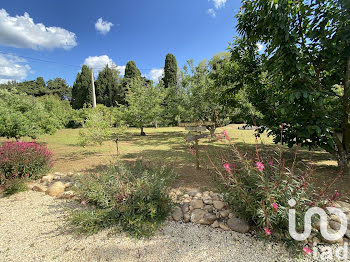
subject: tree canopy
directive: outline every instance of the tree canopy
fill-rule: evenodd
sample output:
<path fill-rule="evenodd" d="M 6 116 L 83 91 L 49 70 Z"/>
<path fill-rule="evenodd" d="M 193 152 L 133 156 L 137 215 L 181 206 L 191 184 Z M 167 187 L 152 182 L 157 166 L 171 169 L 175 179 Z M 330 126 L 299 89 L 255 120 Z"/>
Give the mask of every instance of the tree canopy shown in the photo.
<path fill-rule="evenodd" d="M 91 70 L 88 66 L 84 65 L 83 64 L 81 71 L 77 75 L 76 79 L 73 85 L 72 94 L 72 98 L 71 103 L 73 108 L 76 109 L 83 108 L 84 105 L 87 105 L 92 104 L 92 97 L 91 74 L 92 74 Z"/>

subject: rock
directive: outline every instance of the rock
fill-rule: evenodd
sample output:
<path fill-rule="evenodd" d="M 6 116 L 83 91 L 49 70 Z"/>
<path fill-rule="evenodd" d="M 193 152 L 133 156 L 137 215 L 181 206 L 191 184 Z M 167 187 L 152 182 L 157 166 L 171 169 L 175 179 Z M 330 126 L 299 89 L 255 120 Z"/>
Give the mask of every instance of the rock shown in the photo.
<path fill-rule="evenodd" d="M 191 222 L 198 224 L 210 225 L 211 224 L 216 220 L 216 216 L 205 211 L 200 209 L 196 209 L 192 212 L 191 217 Z"/>
<path fill-rule="evenodd" d="M 195 196 L 195 197 L 200 198 L 202 197 L 202 194 L 198 192 Z"/>
<path fill-rule="evenodd" d="M 74 173 L 72 172 L 68 172 L 67 175 L 69 177 L 73 177 L 74 175 Z"/>
<path fill-rule="evenodd" d="M 219 201 L 220 199 L 219 194 L 217 193 L 213 193 L 211 196 L 213 200 Z"/>
<path fill-rule="evenodd" d="M 348 211 L 344 213 L 350 212 L 350 203 L 349 203 L 342 201 L 337 201 L 338 204 L 342 207 L 347 209 Z"/>
<path fill-rule="evenodd" d="M 216 210 L 221 210 L 228 205 L 226 204 L 228 203 L 224 203 L 226 202 L 215 200 L 217 201 L 213 201 L 213 204 L 214 208 L 218 209 Z"/>
<path fill-rule="evenodd" d="M 190 222 L 191 217 L 189 213 L 185 213 L 187 214 L 184 214 L 184 222 L 188 223 L 189 222 Z"/>
<path fill-rule="evenodd" d="M 33 188 L 36 184 L 34 183 L 28 183 L 27 186 L 27 190 L 32 190 Z"/>
<path fill-rule="evenodd" d="M 203 202 L 200 198 L 199 200 L 193 200 L 190 202 L 190 206 L 194 207 L 192 208 L 195 209 L 199 209 L 203 208 Z"/>
<path fill-rule="evenodd" d="M 318 221 L 313 224 L 313 228 L 319 231 L 320 231 L 320 222 Z"/>
<path fill-rule="evenodd" d="M 213 200 L 210 198 L 204 198 L 203 201 L 205 204 L 209 205 L 213 204 Z"/>
<path fill-rule="evenodd" d="M 329 226 L 334 230 L 338 231 L 340 229 L 341 225 L 341 224 L 335 221 L 331 220 L 330 222 L 329 220 Z"/>
<path fill-rule="evenodd" d="M 51 196 L 57 196 L 59 194 L 64 192 L 65 190 L 65 184 L 63 183 L 64 182 L 58 181 L 54 183 L 47 189 L 46 194 L 50 195 Z"/>
<path fill-rule="evenodd" d="M 219 223 L 216 219 L 213 223 L 212 225 L 211 223 L 211 227 L 214 228 L 218 228 L 219 227 Z"/>
<path fill-rule="evenodd" d="M 178 221 L 182 219 L 183 217 L 183 213 L 181 208 L 179 207 L 175 207 L 174 212 L 173 210 L 172 216 L 175 221 Z"/>
<path fill-rule="evenodd" d="M 337 215 L 333 214 L 329 217 L 329 219 L 339 223 L 341 223 L 341 220 Z"/>
<path fill-rule="evenodd" d="M 245 221 L 236 217 L 235 217 L 228 219 L 227 224 L 227 225 L 231 230 L 242 233 L 247 233 L 249 230 L 249 224 Z"/>
<path fill-rule="evenodd" d="M 46 187 L 48 186 L 40 185 L 36 184 L 38 185 L 34 185 L 32 189 L 33 191 L 42 192 L 46 192 L 48 188 Z"/>
<path fill-rule="evenodd" d="M 198 192 L 196 191 L 190 191 L 189 190 L 188 195 L 192 197 L 196 196 Z"/>
<path fill-rule="evenodd" d="M 66 184 L 65 182 L 65 186 L 66 190 L 68 188 L 70 188 L 75 185 L 74 184 L 73 182 L 67 182 Z"/>
<path fill-rule="evenodd" d="M 182 211 L 184 214 L 188 212 L 189 210 L 189 204 L 190 203 L 187 202 L 183 203 L 182 210 Z"/>
<path fill-rule="evenodd" d="M 52 174 L 48 174 L 48 175 L 42 177 L 40 182 L 43 183 L 47 182 L 45 183 L 49 184 L 53 181 L 54 177 Z"/>
<path fill-rule="evenodd" d="M 225 218 L 229 216 L 230 211 L 228 210 L 222 210 L 224 211 L 220 211 L 220 216 L 223 218 Z"/>
<path fill-rule="evenodd" d="M 76 196 L 76 193 L 73 191 L 66 191 L 64 192 L 63 192 L 57 195 L 56 197 L 60 199 L 71 199 Z"/>
<path fill-rule="evenodd" d="M 190 196 L 188 194 L 184 194 L 183 197 L 188 199 Z"/>
<path fill-rule="evenodd" d="M 220 228 L 226 231 L 229 231 L 230 229 L 225 223 L 221 222 L 220 221 L 219 226 Z"/>
<path fill-rule="evenodd" d="M 213 206 L 211 205 L 208 205 L 204 206 L 203 210 L 205 210 L 209 212 L 210 213 L 214 212 L 213 211 Z"/>
<path fill-rule="evenodd" d="M 232 218 L 234 217 L 234 214 L 233 213 L 229 213 L 229 216 L 227 217 Z"/>

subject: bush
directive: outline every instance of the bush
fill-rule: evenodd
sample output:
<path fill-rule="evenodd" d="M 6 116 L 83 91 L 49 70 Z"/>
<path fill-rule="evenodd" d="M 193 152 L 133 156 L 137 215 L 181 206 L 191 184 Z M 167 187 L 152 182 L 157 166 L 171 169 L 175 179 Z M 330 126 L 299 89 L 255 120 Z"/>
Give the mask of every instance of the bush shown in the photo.
<path fill-rule="evenodd" d="M 217 158 L 210 156 L 207 154 L 216 172 L 217 178 L 221 185 L 220 189 L 222 190 L 228 203 L 233 211 L 251 224 L 257 227 L 265 236 L 278 240 L 282 240 L 294 245 L 299 245 L 288 234 L 288 228 L 289 224 L 288 213 L 289 206 L 288 201 L 292 199 L 296 200 L 296 231 L 302 231 L 304 226 L 304 216 L 307 210 L 312 206 L 317 206 L 323 208 L 330 206 L 339 196 L 338 192 L 329 194 L 327 189 L 322 189 L 314 187 L 315 178 L 312 166 L 299 165 L 296 161 L 299 147 L 298 146 L 293 160 L 287 168 L 287 162 L 282 157 L 282 151 L 275 157 L 259 151 L 257 145 L 256 152 L 250 153 L 242 153 L 240 149 L 235 144 L 230 144 L 229 150 L 225 150 L 219 153 Z M 228 140 L 230 140 L 226 132 L 224 131 L 224 137 Z"/>
<path fill-rule="evenodd" d="M 41 175 L 47 172 L 52 166 L 52 154 L 45 145 L 42 145 L 35 142 L 4 142 L 0 148 L 0 184 L 4 184 L 7 180 L 15 178 L 37 178 Z"/>
<path fill-rule="evenodd" d="M 136 237 L 149 236 L 159 227 L 169 214 L 172 208 L 172 201 L 169 195 L 169 186 L 172 182 L 174 177 L 173 173 L 163 167 L 157 168 L 150 168 L 139 162 L 129 168 L 118 162 L 99 174 L 92 174 L 80 177 L 77 181 L 77 185 L 75 189 L 84 201 L 82 204 L 89 203 L 93 206 L 93 210 L 85 210 L 72 213 L 70 217 L 71 224 L 76 232 L 93 233 L 102 228 L 113 226 L 118 226 L 122 230 L 127 232 L 131 235 Z"/>
<path fill-rule="evenodd" d="M 9 196 L 19 192 L 23 192 L 27 190 L 27 188 L 26 179 L 20 178 L 16 178 L 8 182 L 5 187 L 4 194 L 5 196 Z"/>

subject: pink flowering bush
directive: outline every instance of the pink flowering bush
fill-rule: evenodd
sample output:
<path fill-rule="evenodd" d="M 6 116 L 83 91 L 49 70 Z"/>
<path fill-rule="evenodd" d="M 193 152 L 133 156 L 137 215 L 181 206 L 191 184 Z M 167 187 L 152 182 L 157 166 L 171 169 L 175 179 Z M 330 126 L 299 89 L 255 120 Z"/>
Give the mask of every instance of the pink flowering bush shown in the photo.
<path fill-rule="evenodd" d="M 45 145 L 42 145 L 35 142 L 3 142 L 0 147 L 0 184 L 4 184 L 8 180 L 16 178 L 37 178 L 41 175 L 48 171 L 52 166 L 52 154 Z"/>
<path fill-rule="evenodd" d="M 214 171 L 220 185 L 220 189 L 224 194 L 226 199 L 234 213 L 247 221 L 263 235 L 268 238 L 288 240 L 292 240 L 288 232 L 289 219 L 288 218 L 289 200 L 294 199 L 297 203 L 295 207 L 296 213 L 297 230 L 302 231 L 304 224 L 304 215 L 310 206 L 317 206 L 323 208 L 327 206 L 331 206 L 333 201 L 342 196 L 337 192 L 329 192 L 328 187 L 322 189 L 314 187 L 315 178 L 312 166 L 302 165 L 296 161 L 299 147 L 297 147 L 294 157 L 290 162 L 283 159 L 282 146 L 280 148 L 280 152 L 272 155 L 267 155 L 267 153 L 260 150 L 256 142 L 256 149 L 252 152 L 242 152 L 242 148 L 230 143 L 226 149 L 215 152 L 206 152 L 211 165 L 210 169 Z M 226 143 L 230 141 L 226 131 L 221 142 Z M 342 175 L 340 174 L 336 179 Z"/>

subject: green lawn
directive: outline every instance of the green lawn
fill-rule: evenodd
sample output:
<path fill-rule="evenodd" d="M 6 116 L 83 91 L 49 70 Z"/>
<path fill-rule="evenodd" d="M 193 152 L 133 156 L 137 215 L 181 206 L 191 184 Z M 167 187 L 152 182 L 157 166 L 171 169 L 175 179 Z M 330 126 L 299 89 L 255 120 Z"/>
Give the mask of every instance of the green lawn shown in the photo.
<path fill-rule="evenodd" d="M 167 127 L 165 128 L 145 128 L 146 136 L 139 136 L 140 130 L 131 128 L 129 129 L 119 138 L 119 148 L 120 156 L 116 155 L 116 145 L 114 141 L 105 142 L 100 146 L 88 146 L 84 148 L 77 144 L 79 133 L 79 129 L 66 129 L 57 131 L 55 135 L 46 135 L 41 137 L 38 141 L 47 144 L 49 148 L 53 151 L 55 163 L 53 171 L 64 172 L 70 172 L 70 171 L 83 173 L 96 171 L 110 162 L 118 158 L 124 161 L 131 161 L 139 159 L 155 164 L 159 163 L 172 165 L 180 176 L 174 187 L 199 188 L 213 188 L 212 178 L 209 174 L 206 169 L 208 162 L 205 158 L 205 151 L 212 153 L 221 147 L 225 147 L 226 143 L 214 141 L 211 141 L 207 138 L 200 140 L 201 170 L 196 170 L 194 157 L 190 152 L 188 146 L 185 141 L 184 137 L 187 132 L 181 127 Z M 302 149 L 299 155 L 299 159 L 307 163 L 313 163 L 321 182 L 327 183 L 338 174 L 336 163 L 327 152 L 320 150 L 310 152 Z M 217 129 L 217 133 L 225 129 L 228 133 L 232 142 L 237 144 L 243 148 L 247 147 L 254 151 L 255 143 L 254 131 L 244 130 L 238 130 L 239 125 L 231 125 L 224 128 Z M 271 138 L 263 135 L 260 142 L 263 141 L 262 153 L 277 151 L 278 147 L 273 143 Z M 350 187 L 350 176 L 343 176 L 342 180 L 335 186 L 340 190 L 345 189 Z M 294 149 L 284 148 L 286 160 L 293 159 Z"/>

